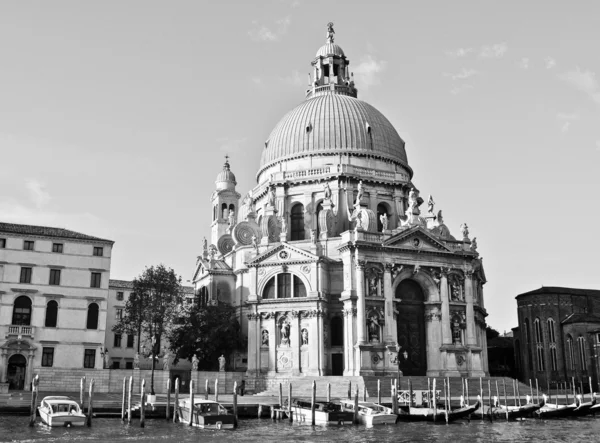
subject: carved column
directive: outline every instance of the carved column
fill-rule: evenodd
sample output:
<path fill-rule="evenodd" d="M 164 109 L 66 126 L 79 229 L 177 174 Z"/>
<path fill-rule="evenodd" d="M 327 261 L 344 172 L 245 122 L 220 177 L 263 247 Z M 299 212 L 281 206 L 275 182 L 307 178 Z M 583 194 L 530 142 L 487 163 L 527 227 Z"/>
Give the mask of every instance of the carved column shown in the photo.
<path fill-rule="evenodd" d="M 442 305 L 442 342 L 444 345 L 448 344 L 452 344 L 452 338 L 450 313 L 449 304 L 448 276 L 448 269 L 442 267 L 441 271 L 440 294 Z"/>
<path fill-rule="evenodd" d="M 7 383 L 7 362 L 8 360 L 7 351 L 3 349 L 1 351 L 1 359 L 2 365 L 0 368 L 0 382 L 3 383 Z"/>
<path fill-rule="evenodd" d="M 392 270 L 394 265 L 390 263 L 385 263 L 385 269 L 383 281 L 383 289 L 385 313 L 384 343 L 389 344 L 395 343 L 397 334 L 395 332 L 393 314 L 393 302 L 394 296 L 392 286 Z"/>
<path fill-rule="evenodd" d="M 358 338 L 358 344 L 366 344 L 366 319 L 365 290 L 364 271 L 366 262 L 357 258 L 356 263 L 356 284 L 357 306 L 357 316 Z"/>
<path fill-rule="evenodd" d="M 300 335 L 301 331 L 300 324 L 300 312 L 296 311 L 292 311 L 292 320 L 290 336 L 291 342 L 293 360 L 292 367 L 292 371 L 293 375 L 300 375 L 301 363 L 301 352 L 300 345 L 301 347 Z M 306 368 L 302 368 L 303 370 Z"/>
<path fill-rule="evenodd" d="M 260 369 L 260 340 L 257 336 L 257 325 L 259 318 L 257 314 L 253 313 L 247 314 L 248 320 L 248 368 L 247 373 L 250 375 L 257 375 Z"/>
<path fill-rule="evenodd" d="M 272 316 L 270 323 L 267 328 L 269 332 L 269 356 L 268 371 L 277 372 L 277 357 L 276 353 L 277 345 L 277 317 L 275 313 L 270 316 Z"/>
<path fill-rule="evenodd" d="M 26 373 L 24 390 L 29 391 L 27 390 L 31 390 L 30 386 L 32 381 L 33 375 L 33 359 L 34 355 L 32 350 L 31 349 L 28 353 Z"/>
<path fill-rule="evenodd" d="M 475 333 L 474 303 L 473 298 L 473 285 L 472 272 L 466 272 L 465 279 L 464 283 L 465 287 L 466 313 L 466 324 L 467 345 L 471 346 L 476 346 L 477 344 Z"/>
<path fill-rule="evenodd" d="M 325 375 L 326 371 L 325 346 L 324 323 L 324 318 L 327 312 L 318 308 L 317 313 L 316 324 L 318 333 L 316 337 L 315 337 L 318 341 L 318 354 L 317 371 L 319 376 Z M 309 344 L 311 339 L 309 336 Z"/>
<path fill-rule="evenodd" d="M 356 351 L 354 346 L 356 342 L 356 329 L 355 324 L 356 314 L 356 310 L 353 306 L 352 300 L 350 299 L 344 301 L 343 317 L 344 321 L 344 376 L 351 376 L 355 375 L 355 353 Z"/>

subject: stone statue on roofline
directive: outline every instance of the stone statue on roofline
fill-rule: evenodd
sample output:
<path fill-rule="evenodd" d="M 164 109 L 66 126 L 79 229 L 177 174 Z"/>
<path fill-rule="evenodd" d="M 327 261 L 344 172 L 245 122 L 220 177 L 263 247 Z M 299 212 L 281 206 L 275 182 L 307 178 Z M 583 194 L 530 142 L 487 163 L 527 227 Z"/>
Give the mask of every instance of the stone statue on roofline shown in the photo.
<path fill-rule="evenodd" d="M 335 32 L 333 28 L 334 23 L 330 22 L 327 25 L 327 32 L 326 36 L 328 44 L 329 43 L 333 43 L 334 41 L 334 36 Z"/>
<path fill-rule="evenodd" d="M 228 217 L 230 231 L 235 226 L 236 222 L 235 211 L 230 209 Z"/>
<path fill-rule="evenodd" d="M 463 238 L 463 242 L 465 240 L 469 240 L 469 232 L 468 227 L 466 223 L 463 223 L 460 227 Z"/>
<path fill-rule="evenodd" d="M 267 201 L 267 205 L 270 207 L 274 207 L 275 205 L 275 200 L 276 196 L 275 191 L 275 187 L 271 185 L 269 190 L 268 192 Z"/>
<path fill-rule="evenodd" d="M 434 207 L 435 203 L 433 199 L 432 195 L 429 195 L 428 200 L 428 214 L 433 215 L 434 211 Z"/>
<path fill-rule="evenodd" d="M 357 189 L 357 194 L 356 199 L 354 205 L 356 207 L 360 207 L 361 202 L 364 192 L 362 181 L 359 181 Z"/>
<path fill-rule="evenodd" d="M 192 370 L 194 371 L 198 371 L 199 360 L 196 354 L 194 354 L 192 358 Z"/>
<path fill-rule="evenodd" d="M 382 224 L 382 228 L 384 232 L 385 231 L 388 230 L 389 220 L 387 214 L 388 213 L 384 213 L 380 215 L 380 220 Z"/>

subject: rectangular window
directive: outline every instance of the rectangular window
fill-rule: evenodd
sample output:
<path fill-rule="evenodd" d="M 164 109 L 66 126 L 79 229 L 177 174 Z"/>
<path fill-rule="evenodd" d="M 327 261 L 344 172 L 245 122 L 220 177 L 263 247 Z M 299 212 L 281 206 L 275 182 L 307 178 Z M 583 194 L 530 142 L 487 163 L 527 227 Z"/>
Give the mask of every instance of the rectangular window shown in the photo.
<path fill-rule="evenodd" d="M 127 337 L 127 348 L 133 348 L 134 346 L 134 335 L 130 334 L 128 334 Z"/>
<path fill-rule="evenodd" d="M 0 249 L 6 248 L 6 239 L 2 238 L 0 238 Z"/>
<path fill-rule="evenodd" d="M 32 272 L 32 268 L 30 267 L 22 267 L 21 270 L 20 279 L 20 283 L 31 283 Z"/>
<path fill-rule="evenodd" d="M 126 361 L 126 364 L 125 369 L 133 369 L 133 362 L 131 361 Z"/>
<path fill-rule="evenodd" d="M 41 362 L 42 367 L 53 367 L 54 348 L 49 347 L 45 347 L 43 348 L 42 359 L 42 364 Z"/>
<path fill-rule="evenodd" d="M 277 297 L 280 298 L 291 298 L 291 274 L 287 273 L 283 273 L 277 275 L 278 290 Z"/>
<path fill-rule="evenodd" d="M 124 292 L 120 291 L 118 293 L 117 291 L 116 299 L 119 301 L 123 301 L 124 297 Z"/>
<path fill-rule="evenodd" d="M 61 243 L 53 243 L 52 250 L 52 252 L 57 253 L 63 253 L 63 244 Z"/>
<path fill-rule="evenodd" d="M 94 288 L 100 288 L 101 286 L 101 273 L 97 272 L 92 272 L 91 275 L 91 287 Z"/>
<path fill-rule="evenodd" d="M 121 347 L 122 335 L 120 334 L 114 334 L 114 346 L 115 348 L 119 348 Z"/>
<path fill-rule="evenodd" d="M 122 320 L 123 314 L 123 309 L 121 308 L 116 308 L 116 313 L 115 318 L 118 320 Z"/>
<path fill-rule="evenodd" d="M 103 247 L 94 247 L 93 250 L 93 255 L 96 256 L 103 256 Z"/>
<path fill-rule="evenodd" d="M 56 269 L 52 269 L 51 268 L 50 273 L 49 285 L 60 285 L 61 270 Z"/>
<path fill-rule="evenodd" d="M 112 365 L 112 369 L 120 369 L 120 362 L 118 361 L 113 361 Z"/>
<path fill-rule="evenodd" d="M 94 368 L 95 366 L 95 360 L 96 350 L 94 349 L 85 349 L 84 360 L 84 368 Z"/>
<path fill-rule="evenodd" d="M 34 241 L 30 241 L 24 240 L 23 247 L 24 250 L 34 250 Z"/>

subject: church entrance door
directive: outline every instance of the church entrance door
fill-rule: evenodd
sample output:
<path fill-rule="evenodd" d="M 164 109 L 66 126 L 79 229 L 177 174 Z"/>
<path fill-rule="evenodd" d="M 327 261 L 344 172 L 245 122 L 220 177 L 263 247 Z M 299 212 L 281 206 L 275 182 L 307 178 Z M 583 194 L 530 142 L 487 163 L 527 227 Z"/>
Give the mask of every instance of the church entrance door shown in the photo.
<path fill-rule="evenodd" d="M 344 354 L 342 353 L 338 353 L 334 354 L 331 354 L 332 370 L 331 375 L 335 376 L 339 376 L 343 375 L 344 367 Z"/>
<path fill-rule="evenodd" d="M 400 351 L 400 366 L 404 376 L 422 376 L 426 375 L 427 365 L 426 355 L 424 294 L 419 284 L 412 280 L 403 280 L 398 286 L 396 290 L 395 297 L 401 301 L 398 305 L 397 326 L 397 339 L 400 346 L 402 347 Z M 407 358 L 405 359 L 403 354 L 406 350 Z"/>
<path fill-rule="evenodd" d="M 25 381 L 27 361 L 23 355 L 19 354 L 15 354 L 10 357 L 8 361 L 7 375 L 7 379 L 9 384 L 9 389 L 14 390 L 24 390 L 25 386 Z"/>

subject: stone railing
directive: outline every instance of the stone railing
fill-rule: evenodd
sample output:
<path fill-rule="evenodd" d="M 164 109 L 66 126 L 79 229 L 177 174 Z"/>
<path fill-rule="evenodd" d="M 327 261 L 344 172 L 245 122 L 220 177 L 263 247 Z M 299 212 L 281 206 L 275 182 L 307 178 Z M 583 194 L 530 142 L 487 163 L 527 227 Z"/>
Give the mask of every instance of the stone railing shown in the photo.
<path fill-rule="evenodd" d="M 8 336 L 29 336 L 33 338 L 35 330 L 34 327 L 27 325 L 9 325 L 8 328 Z"/>
<path fill-rule="evenodd" d="M 341 164 L 338 172 L 342 173 L 353 174 L 361 176 L 365 176 L 369 177 L 380 178 L 387 180 L 393 181 L 408 182 L 410 179 L 406 173 L 400 172 L 388 171 L 369 168 L 353 165 Z"/>
<path fill-rule="evenodd" d="M 331 173 L 331 167 L 327 166 L 325 167 L 311 169 L 295 171 L 287 172 L 283 172 L 283 179 L 291 179 L 302 178 L 306 177 L 317 176 Z"/>
<path fill-rule="evenodd" d="M 357 231 L 356 236 L 356 240 L 360 240 L 369 242 L 378 243 L 382 243 L 384 238 L 382 233 L 377 233 L 362 231 Z"/>

